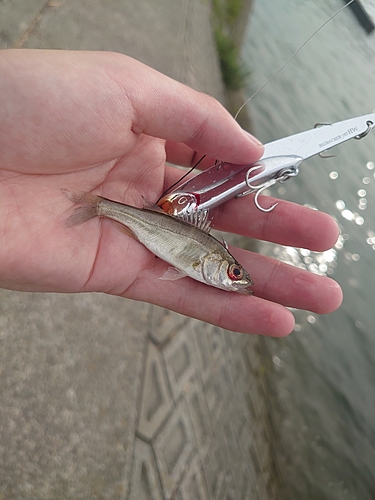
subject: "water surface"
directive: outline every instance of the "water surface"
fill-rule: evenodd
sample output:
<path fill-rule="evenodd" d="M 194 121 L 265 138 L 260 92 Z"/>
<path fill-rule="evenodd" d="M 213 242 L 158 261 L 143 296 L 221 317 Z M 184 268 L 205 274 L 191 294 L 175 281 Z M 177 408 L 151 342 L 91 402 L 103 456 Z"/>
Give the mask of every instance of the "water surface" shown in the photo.
<path fill-rule="evenodd" d="M 335 248 L 323 254 L 265 244 L 261 251 L 318 273 L 331 275 L 344 289 L 344 304 L 336 313 L 326 316 L 296 311 L 297 328 L 288 339 L 265 339 L 265 346 L 274 366 L 268 377 L 274 390 L 270 403 L 278 434 L 275 438 L 275 455 L 281 479 L 285 484 L 282 497 L 293 499 L 352 499 L 365 500 L 375 498 L 375 179 L 375 130 L 362 141 L 351 141 L 334 149 L 335 158 L 327 159 L 314 158 L 303 163 L 298 177 L 272 189 L 272 194 L 326 211 L 336 218 L 341 228 L 341 236 Z M 331 21 L 249 105 L 256 135 L 265 142 L 311 128 L 318 122 L 333 122 L 372 112 L 375 107 L 375 35 L 368 36 L 358 24 L 351 11 L 347 9 Z M 269 79 L 315 30 L 344 5 L 341 1 L 256 0 L 248 31 L 243 56 L 252 73 L 248 96 Z"/>

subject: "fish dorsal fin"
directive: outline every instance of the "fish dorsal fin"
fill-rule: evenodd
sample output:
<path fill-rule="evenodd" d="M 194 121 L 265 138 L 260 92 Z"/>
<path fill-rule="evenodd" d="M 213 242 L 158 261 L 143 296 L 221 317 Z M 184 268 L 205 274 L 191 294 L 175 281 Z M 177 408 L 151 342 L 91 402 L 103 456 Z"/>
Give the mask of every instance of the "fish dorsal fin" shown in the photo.
<path fill-rule="evenodd" d="M 210 233 L 211 227 L 212 219 L 208 220 L 208 210 L 196 210 L 189 213 L 184 213 L 173 216 L 178 218 L 189 224 L 190 224 L 205 232 L 206 233 Z"/>

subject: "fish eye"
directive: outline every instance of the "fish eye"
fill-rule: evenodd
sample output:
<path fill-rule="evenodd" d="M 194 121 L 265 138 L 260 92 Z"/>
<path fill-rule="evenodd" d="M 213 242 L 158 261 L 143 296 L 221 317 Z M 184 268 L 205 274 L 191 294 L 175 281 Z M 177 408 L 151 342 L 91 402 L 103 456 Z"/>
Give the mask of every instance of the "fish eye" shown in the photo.
<path fill-rule="evenodd" d="M 228 276 L 233 280 L 240 280 L 242 279 L 244 275 L 244 271 L 243 270 L 240 266 L 236 264 L 231 264 L 228 270 Z"/>

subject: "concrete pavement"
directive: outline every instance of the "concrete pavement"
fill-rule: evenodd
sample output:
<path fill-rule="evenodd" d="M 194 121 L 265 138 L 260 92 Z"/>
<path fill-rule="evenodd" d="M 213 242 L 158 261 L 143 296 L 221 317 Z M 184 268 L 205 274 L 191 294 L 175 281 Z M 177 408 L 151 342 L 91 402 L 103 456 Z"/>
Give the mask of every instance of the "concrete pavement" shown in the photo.
<path fill-rule="evenodd" d="M 1 290 L 0 300 L 0 500 L 137 499 L 212 499 L 274 499 L 270 477 L 271 458 L 266 425 L 267 415 L 258 338 L 234 334 L 156 307 L 99 294 L 70 295 L 18 293 Z M 111 50 L 125 53 L 192 87 L 210 94 L 223 102 L 225 98 L 210 23 L 210 3 L 204 0 L 49 0 L 2 0 L 0 4 L 0 47 Z"/>

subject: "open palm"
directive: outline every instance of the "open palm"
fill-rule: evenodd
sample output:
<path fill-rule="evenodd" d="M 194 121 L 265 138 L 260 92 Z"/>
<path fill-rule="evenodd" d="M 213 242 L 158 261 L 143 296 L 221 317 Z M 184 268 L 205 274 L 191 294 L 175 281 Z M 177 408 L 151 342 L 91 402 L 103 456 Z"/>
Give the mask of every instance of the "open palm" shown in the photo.
<path fill-rule="evenodd" d="M 183 165 L 190 164 L 196 149 L 211 157 L 236 163 L 249 163 L 261 156 L 262 148 L 247 136 L 217 102 L 174 81 L 129 58 L 116 54 L 20 50 L 0 53 L 0 228 L 2 243 L 0 250 L 0 287 L 18 290 L 68 292 L 99 291 L 150 302 L 238 331 L 285 336 L 293 327 L 293 316 L 284 306 L 303 308 L 322 313 L 330 312 L 340 305 L 341 292 L 337 284 L 329 279 L 316 276 L 244 250 L 232 249 L 233 253 L 253 277 L 255 297 L 250 297 L 215 289 L 187 278 L 173 282 L 159 280 L 168 265 L 153 255 L 140 244 L 121 232 L 113 221 L 95 219 L 77 227 L 67 228 L 65 223 L 73 205 L 61 194 L 61 188 L 89 191 L 136 206 L 142 206 L 142 197 L 155 202 L 167 185 L 178 178 L 179 172 L 166 165 L 166 160 Z M 291 245 L 320 250 L 330 247 L 337 237 L 337 227 L 329 216 L 283 201 L 272 214 L 257 214 L 249 199 L 231 201 L 217 211 L 214 222 L 219 229 Z"/>

